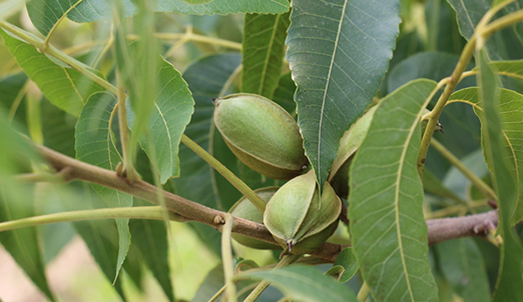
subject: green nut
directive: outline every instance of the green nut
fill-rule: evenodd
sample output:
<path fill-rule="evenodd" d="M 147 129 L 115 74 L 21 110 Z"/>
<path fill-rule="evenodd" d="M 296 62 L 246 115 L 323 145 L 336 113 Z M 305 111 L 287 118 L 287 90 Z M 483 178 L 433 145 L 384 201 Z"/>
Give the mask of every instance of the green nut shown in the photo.
<path fill-rule="evenodd" d="M 231 95 L 215 100 L 214 123 L 232 152 L 246 165 L 256 171 L 268 177 L 276 179 L 290 179 L 305 172 L 308 162 L 303 149 L 303 142 L 298 125 L 290 115 L 280 106 L 268 99 L 258 95 L 241 93 Z"/>
<path fill-rule="evenodd" d="M 259 223 L 263 223 L 263 215 L 246 197 L 242 197 L 241 199 L 237 201 L 229 211 L 232 215 L 238 217 L 254 222 Z M 272 244 L 237 233 L 232 233 L 232 238 L 234 239 L 239 243 L 245 246 L 256 249 L 271 249 L 276 250 L 282 248 L 278 245 Z M 254 191 L 263 200 L 267 202 L 272 197 L 279 187 L 269 187 L 260 189 Z"/>
<path fill-rule="evenodd" d="M 272 197 L 267 205 L 264 215 L 264 223 L 275 239 L 284 249 L 290 253 L 298 255 L 309 253 L 321 246 L 336 229 L 341 209 L 341 201 L 336 194 L 328 182 L 326 182 L 323 188 L 323 192 L 320 197 L 319 189 L 313 169 L 307 173 L 291 180 L 282 186 Z"/>
<path fill-rule="evenodd" d="M 357 121 L 353 124 L 349 130 L 345 132 L 340 142 L 340 145 L 337 156 L 332 165 L 328 180 L 338 195 L 339 196 L 346 199 L 348 196 L 349 189 L 348 184 L 350 165 L 354 156 L 354 155 L 363 142 L 366 136 L 375 112 L 378 106 L 375 106 L 370 109 Z"/>

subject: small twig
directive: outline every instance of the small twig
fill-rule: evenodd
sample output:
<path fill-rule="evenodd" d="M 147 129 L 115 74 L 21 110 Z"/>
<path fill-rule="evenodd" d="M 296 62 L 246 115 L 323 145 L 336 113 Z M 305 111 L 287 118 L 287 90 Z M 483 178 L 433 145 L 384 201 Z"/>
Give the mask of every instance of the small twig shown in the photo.
<path fill-rule="evenodd" d="M 461 217 L 447 218 L 435 219 L 427 221 L 428 229 L 428 236 L 429 246 L 440 242 L 464 237 L 479 236 L 486 236 L 489 229 L 496 229 L 498 222 L 497 210 L 493 210 L 484 213 Z"/>

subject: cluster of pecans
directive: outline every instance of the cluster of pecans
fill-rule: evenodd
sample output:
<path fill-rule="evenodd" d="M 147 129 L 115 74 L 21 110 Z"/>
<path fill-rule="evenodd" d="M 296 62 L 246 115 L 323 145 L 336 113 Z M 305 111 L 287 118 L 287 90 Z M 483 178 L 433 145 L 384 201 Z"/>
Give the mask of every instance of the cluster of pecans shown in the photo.
<path fill-rule="evenodd" d="M 357 148 L 365 136 L 374 110 L 358 121 L 353 128 L 357 126 L 358 134 L 354 135 L 354 131 L 348 131 L 342 140 L 348 142 L 349 147 L 341 147 L 330 177 L 323 187 L 321 194 L 313 169 L 308 170 L 308 161 L 303 148 L 303 142 L 297 122 L 281 106 L 266 98 L 258 95 L 241 93 L 231 95 L 215 100 L 214 122 L 231 151 L 246 165 L 265 176 L 276 179 L 291 179 L 280 188 L 274 187 L 260 189 L 255 192 L 268 203 L 263 216 L 244 196 L 231 209 L 231 213 L 236 216 L 264 224 L 284 251 L 298 255 L 312 252 L 320 246 L 330 237 L 337 227 L 341 208 L 341 200 L 338 195 L 346 198 L 348 190 L 348 167 Z M 240 244 L 259 249 L 278 249 L 279 247 L 244 236 L 235 233 L 234 237 Z M 352 132 L 352 136 L 347 139 L 346 136 Z"/>

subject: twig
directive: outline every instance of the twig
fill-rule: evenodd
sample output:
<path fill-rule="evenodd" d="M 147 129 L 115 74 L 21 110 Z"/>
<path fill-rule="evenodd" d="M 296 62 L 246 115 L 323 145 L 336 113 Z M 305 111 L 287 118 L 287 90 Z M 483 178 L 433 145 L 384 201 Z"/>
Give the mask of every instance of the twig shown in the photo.
<path fill-rule="evenodd" d="M 91 165 L 74 159 L 43 146 L 36 145 L 36 149 L 47 161 L 52 167 L 59 171 L 63 171 L 63 177 L 67 180 L 77 179 L 95 183 L 124 192 L 158 205 L 158 191 L 156 187 L 141 180 L 131 184 L 124 178 L 118 177 L 115 172 Z M 485 230 L 497 226 L 498 220 L 496 210 L 484 213 L 462 217 L 428 220 L 428 241 L 430 245 L 443 241 L 469 236 L 484 236 Z M 200 222 L 218 228 L 222 228 L 226 213 L 202 205 L 166 191 L 162 191 L 166 209 L 179 215 L 186 220 Z M 232 231 L 241 234 L 270 243 L 277 244 L 264 225 L 233 216 L 234 224 Z M 321 247 L 310 254 L 329 261 L 334 261 L 341 250 L 347 246 L 325 242 Z"/>

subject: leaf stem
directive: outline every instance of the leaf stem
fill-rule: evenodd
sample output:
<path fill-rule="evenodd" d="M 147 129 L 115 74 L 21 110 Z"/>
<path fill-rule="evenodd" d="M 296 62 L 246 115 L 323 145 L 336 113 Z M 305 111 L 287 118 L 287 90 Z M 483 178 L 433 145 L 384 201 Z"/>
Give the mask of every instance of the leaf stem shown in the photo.
<path fill-rule="evenodd" d="M 491 17 L 489 13 L 485 15 L 478 25 L 479 27 L 466 44 L 462 52 L 459 60 L 451 76 L 443 80 L 448 83 L 433 109 L 422 140 L 418 157 L 417 166 L 419 175 L 422 177 L 427 153 L 434 130 L 440 115 L 453 91 L 462 78 L 462 76 L 475 51 L 477 40 L 480 39 L 479 43 L 483 44 L 486 39 L 495 32 L 512 25 L 523 20 L 523 10 L 519 10 L 515 12 L 504 16 L 494 21 L 487 25 L 484 25 Z M 511 2 L 506 1 L 491 9 L 491 11 L 496 11 Z"/>
<path fill-rule="evenodd" d="M 365 302 L 370 293 L 370 288 L 365 280 L 358 293 L 357 297 L 357 301 L 360 302 Z"/>
<path fill-rule="evenodd" d="M 111 208 L 73 211 L 49 214 L 8 221 L 0 223 L 0 232 L 22 228 L 55 223 L 76 221 L 102 219 L 116 219 L 121 218 L 162 220 L 166 217 L 164 214 L 165 210 L 158 206 L 148 206 L 146 207 L 133 207 Z M 169 220 L 180 221 L 180 218 L 175 213 L 169 213 Z"/>
<path fill-rule="evenodd" d="M 234 222 L 230 213 L 226 213 L 224 219 L 225 219 L 225 223 L 222 230 L 222 238 L 221 242 L 222 250 L 222 256 L 224 276 L 226 289 L 225 290 L 225 294 L 227 298 L 228 302 L 237 302 L 237 291 L 236 286 L 233 280 L 234 276 L 234 270 L 232 250 L 231 241 L 231 235 L 232 229 Z"/>
<path fill-rule="evenodd" d="M 120 134 L 122 151 L 123 155 L 123 174 L 132 182 L 139 180 L 140 178 L 134 167 L 133 163 L 133 159 L 131 150 L 131 146 L 129 140 L 129 130 L 127 120 L 126 96 L 124 84 L 121 78 L 120 72 L 118 69 L 116 72 L 116 76 L 118 92 L 117 96 L 118 104 L 118 114 L 119 130 Z"/>
<path fill-rule="evenodd" d="M 48 33 L 44 40 L 42 50 L 44 51 L 48 49 L 49 45 L 49 41 L 52 35 L 63 19 L 66 18 L 67 14 L 72 10 L 80 3 L 84 0 L 79 0 L 68 9 L 67 10 L 67 11 L 63 13 L 63 15 L 56 21 L 51 29 Z"/>
<path fill-rule="evenodd" d="M 431 145 L 444 157 L 460 171 L 461 171 L 466 178 L 470 180 L 473 185 L 484 195 L 486 199 L 489 199 L 497 201 L 497 197 L 493 189 L 491 188 L 482 180 L 469 169 L 451 152 L 442 144 L 433 138 L 431 141 Z"/>
<path fill-rule="evenodd" d="M 243 302 L 254 302 L 261 294 L 270 284 L 270 282 L 266 280 L 264 280 L 259 283 L 249 295 L 245 298 Z M 282 258 L 275 267 L 276 268 L 280 268 L 285 267 L 296 261 L 296 260 L 300 258 L 301 257 L 297 255 L 287 254 L 282 257 Z"/>
<path fill-rule="evenodd" d="M 243 44 L 235 42 L 218 38 L 210 37 L 203 35 L 196 34 L 191 31 L 187 31 L 186 33 L 156 33 L 155 36 L 160 39 L 165 40 L 177 40 L 179 39 L 188 41 L 199 42 L 215 45 L 221 46 L 232 49 L 241 51 Z M 134 38 L 136 36 L 130 36 Z"/>
<path fill-rule="evenodd" d="M 180 141 L 192 150 L 199 156 L 208 163 L 217 171 L 223 176 L 235 187 L 255 205 L 258 210 L 263 214 L 265 209 L 266 204 L 257 194 L 232 172 L 200 146 L 197 144 L 184 134 L 183 134 Z"/>

